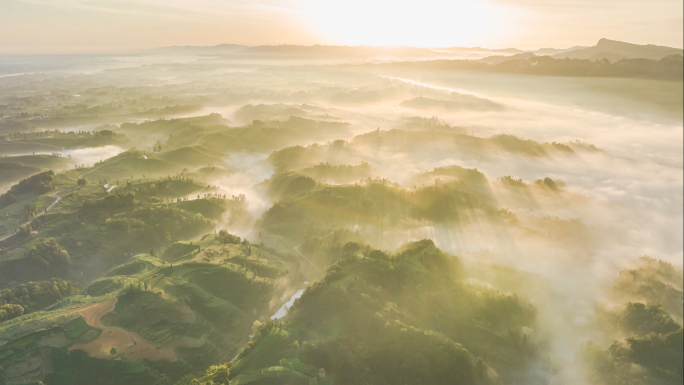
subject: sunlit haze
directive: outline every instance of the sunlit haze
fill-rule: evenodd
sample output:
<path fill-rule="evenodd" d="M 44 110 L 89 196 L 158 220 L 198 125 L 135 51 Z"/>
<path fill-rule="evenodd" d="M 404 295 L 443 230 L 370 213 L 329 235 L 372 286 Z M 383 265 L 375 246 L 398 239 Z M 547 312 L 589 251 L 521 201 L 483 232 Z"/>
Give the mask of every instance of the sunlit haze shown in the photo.
<path fill-rule="evenodd" d="M 170 45 L 213 45 L 227 43 L 254 45 L 300 44 L 393 45 L 398 44 L 426 47 L 475 46 L 535 48 L 589 45 L 603 37 L 643 44 L 654 44 L 682 47 L 682 1 L 662 0 L 647 2 L 631 0 L 572 1 L 558 0 L 543 2 L 519 0 L 397 1 L 374 0 L 370 1 L 270 0 L 248 1 L 222 0 L 127 1 L 121 0 L 5 0 L 0 7 L 0 54 L 80 53 L 131 53 L 143 48 Z"/>

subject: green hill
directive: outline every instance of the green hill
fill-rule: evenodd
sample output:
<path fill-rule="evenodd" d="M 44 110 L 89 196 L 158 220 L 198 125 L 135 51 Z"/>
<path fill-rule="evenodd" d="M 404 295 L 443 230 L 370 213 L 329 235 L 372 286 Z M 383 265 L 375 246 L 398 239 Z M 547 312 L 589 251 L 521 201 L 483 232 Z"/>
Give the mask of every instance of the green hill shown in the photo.
<path fill-rule="evenodd" d="M 0 188 L 9 187 L 9 185 L 33 175 L 49 169 L 51 170 L 58 171 L 67 167 L 72 162 L 70 158 L 50 155 L 21 155 L 17 156 L 0 157 Z"/>
<path fill-rule="evenodd" d="M 195 167 L 203 165 L 216 164 L 222 163 L 222 159 L 226 157 L 226 155 L 202 146 L 194 145 L 196 146 L 189 146 L 167 151 L 154 155 L 154 159 L 158 159 L 167 162 L 176 164 L 180 166 L 188 166 Z"/>
<path fill-rule="evenodd" d="M 92 180 L 99 179 L 112 181 L 118 179 L 127 179 L 132 177 L 137 180 L 145 175 L 148 178 L 154 176 L 163 176 L 169 174 L 174 174 L 180 170 L 180 166 L 160 159 L 151 158 L 125 157 L 112 160 L 105 160 L 100 164 L 96 164 L 91 171 L 85 172 L 85 177 Z"/>
<path fill-rule="evenodd" d="M 229 123 L 218 114 L 210 114 L 210 115 L 186 118 L 172 119 L 168 120 L 164 119 L 160 119 L 152 121 L 146 121 L 142 123 L 127 123 L 121 124 L 117 131 L 138 135 L 142 133 L 168 136 L 169 134 L 174 135 L 183 131 L 190 131 L 209 126 L 222 125 Z"/>
<path fill-rule="evenodd" d="M 356 158 L 358 150 L 343 140 L 337 140 L 328 145 L 323 145 L 313 144 L 305 147 L 297 145 L 280 149 L 270 154 L 267 160 L 276 168 L 276 172 L 288 170 L 293 171 L 313 167 L 321 163 L 338 164 L 348 164 L 350 160 Z"/>
<path fill-rule="evenodd" d="M 339 383 L 408 384 L 440 383 L 459 384 L 490 384 L 498 378 L 515 378 L 525 383 L 534 383 L 543 378 L 543 374 L 527 371 L 527 365 L 533 361 L 548 371 L 550 363 L 540 354 L 533 336 L 523 333 L 536 324 L 536 310 L 532 305 L 514 295 L 501 294 L 484 286 L 465 283 L 468 273 L 463 268 L 458 258 L 442 252 L 429 240 L 406 244 L 393 255 L 355 242 L 344 246 L 344 257 L 330 267 L 323 278 L 306 289 L 284 319 L 255 324 L 256 333 L 237 358 L 228 367 L 231 383 L 248 384 L 272 383 L 272 378 L 281 378 L 276 383 Z"/>
<path fill-rule="evenodd" d="M 185 175 L 195 180 L 201 181 L 207 183 L 211 183 L 222 178 L 232 175 L 235 171 L 231 169 L 228 169 L 216 166 L 206 166 L 191 172 L 186 172 Z"/>
<path fill-rule="evenodd" d="M 378 130 L 356 136 L 353 140 L 355 144 L 370 146 L 390 148 L 407 152 L 428 150 L 432 151 L 441 150 L 458 151 L 463 154 L 471 154 L 476 157 L 485 154 L 498 154 L 502 152 L 517 154 L 529 157 L 540 157 L 553 155 L 574 154 L 574 150 L 567 145 L 559 143 L 541 143 L 531 140 L 522 139 L 512 135 L 500 134 L 488 138 L 484 138 L 468 135 L 458 128 L 449 126 L 410 131 L 394 129 L 386 131 Z"/>
<path fill-rule="evenodd" d="M 265 249 L 222 232 L 204 236 L 201 241 L 173 244 L 163 256 L 173 259 L 173 263 L 148 255 L 136 255 L 124 263 L 109 270 L 104 278 L 95 281 L 83 290 L 85 294 L 66 298 L 44 311 L 21 317 L 0 324 L 0 374 L 4 381 L 16 382 L 20 378 L 32 378 L 31 382 L 43 381 L 47 383 L 85 383 L 86 373 L 90 379 L 108 377 L 101 383 L 154 384 L 171 383 L 198 368 L 229 360 L 246 343 L 254 320 L 265 320 L 273 312 L 271 300 L 280 296 L 276 290 L 284 289 L 275 281 L 288 276 L 288 270 L 296 270 L 296 265 Z M 104 357 L 97 351 L 90 350 L 90 343 L 106 345 L 107 353 Z M 174 354 L 177 360 L 153 358 L 163 354 Z M 26 361 L 34 362 L 29 375 L 25 368 Z M 117 353 L 109 354 L 109 346 L 119 347 Z M 96 317 L 90 316 L 89 309 L 95 310 Z M 135 357 L 148 357 L 145 361 Z"/>
<path fill-rule="evenodd" d="M 0 158 L 0 162 L 7 161 L 19 163 L 25 165 L 38 167 L 44 169 L 49 169 L 58 170 L 67 166 L 72 160 L 66 157 L 63 157 L 51 155 L 37 154 L 39 155 L 24 155 L 5 157 Z"/>
<path fill-rule="evenodd" d="M 331 165 L 327 163 L 320 163 L 317 165 L 298 170 L 298 173 L 308 176 L 318 181 L 326 183 L 331 183 L 346 184 L 356 182 L 361 179 L 365 179 L 372 176 L 373 168 L 367 163 L 364 162 L 355 166 L 349 165 Z"/>
<path fill-rule="evenodd" d="M 217 151 L 238 151 L 245 150 L 257 152 L 268 152 L 282 148 L 284 146 L 290 146 L 306 140 L 305 136 L 299 132 L 286 128 L 274 128 L 265 123 L 258 121 L 246 127 L 232 128 L 216 133 L 207 135 L 201 138 L 199 143 Z"/>
<path fill-rule="evenodd" d="M 31 175 L 36 174 L 40 172 L 41 168 L 35 166 L 31 166 L 15 162 L 7 161 L 3 159 L 0 162 L 0 179 L 2 184 L 15 182 L 19 180 L 23 179 Z"/>

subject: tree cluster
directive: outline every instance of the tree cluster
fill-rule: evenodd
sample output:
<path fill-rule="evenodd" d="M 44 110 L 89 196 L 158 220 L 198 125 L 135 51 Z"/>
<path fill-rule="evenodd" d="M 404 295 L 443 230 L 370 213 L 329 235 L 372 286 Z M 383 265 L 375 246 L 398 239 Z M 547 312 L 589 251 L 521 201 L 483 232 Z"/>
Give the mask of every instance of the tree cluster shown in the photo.
<path fill-rule="evenodd" d="M 69 254 L 54 238 L 44 239 L 45 238 L 39 240 L 37 244 L 30 249 L 29 253 L 29 257 L 36 262 L 45 267 L 55 266 L 58 267 L 69 267 L 71 263 Z"/>
<path fill-rule="evenodd" d="M 0 208 L 6 207 L 18 201 L 17 196 L 31 192 L 35 192 L 41 194 L 53 190 L 54 172 L 52 170 L 34 175 L 21 181 L 17 184 L 12 186 L 7 193 L 0 196 Z"/>
<path fill-rule="evenodd" d="M 88 209 L 97 208 L 125 208 L 132 207 L 136 202 L 135 195 L 132 191 L 127 193 L 117 193 L 110 195 L 104 197 L 96 200 L 88 199 L 83 202 L 83 207 Z"/>
<path fill-rule="evenodd" d="M 80 290 L 79 286 L 73 281 L 67 281 L 57 278 L 52 278 L 45 281 L 21 283 L 12 283 L 7 287 L 0 290 L 0 321 L 11 319 L 19 316 L 43 309 L 67 297 L 78 294 Z"/>

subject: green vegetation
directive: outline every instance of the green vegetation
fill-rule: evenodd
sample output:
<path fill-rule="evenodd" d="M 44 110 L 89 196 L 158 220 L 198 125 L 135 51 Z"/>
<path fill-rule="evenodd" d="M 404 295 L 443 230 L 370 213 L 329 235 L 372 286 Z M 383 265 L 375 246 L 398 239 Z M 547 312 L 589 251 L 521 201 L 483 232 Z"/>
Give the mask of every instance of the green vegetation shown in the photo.
<path fill-rule="evenodd" d="M 22 164 L 14 161 L 9 161 L 4 159 L 0 159 L 0 180 L 7 181 L 12 181 L 25 178 L 33 174 L 36 174 L 41 171 L 39 167 Z"/>
<path fill-rule="evenodd" d="M 72 160 L 67 157 L 53 155 L 38 154 L 34 155 L 24 155 L 4 157 L 0 158 L 0 162 L 12 162 L 24 165 L 36 167 L 43 169 L 60 169 L 65 167 Z"/>
<path fill-rule="evenodd" d="M 437 50 L 405 47 L 270 46 L 173 47 L 156 57 L 9 57 L 0 68 L 0 212 L 0 384 L 262 385 L 431 384 L 501 385 L 506 384 L 669 385 L 682 384 L 682 269 L 676 258 L 681 252 L 680 162 L 676 141 L 682 113 L 681 55 L 681 50 L 652 46 L 630 46 L 602 40 L 597 46 L 566 51 L 442 47 Z M 632 260 L 645 250 L 672 263 L 646 257 Z M 177 54 L 186 52 L 203 55 L 179 62 Z M 481 60 L 423 60 L 489 56 Z"/>
<path fill-rule="evenodd" d="M 268 190 L 271 195 L 282 200 L 265 212 L 258 225 L 263 231 L 290 237 L 291 239 L 300 240 L 309 235 L 316 235 L 317 229 L 326 228 L 332 225 L 345 228 L 355 225 L 380 226 L 382 222 L 397 223 L 407 219 L 459 222 L 467 222 L 473 211 L 483 211 L 485 215 L 495 215 L 494 207 L 486 207 L 479 198 L 464 191 L 460 182 L 453 182 L 408 190 L 384 180 L 373 180 L 367 179 L 353 185 L 320 185 L 311 179 L 294 173 L 282 173 L 274 176 L 268 183 Z"/>
<path fill-rule="evenodd" d="M 629 302 L 627 306 L 620 318 L 620 326 L 626 332 L 640 336 L 648 335 L 649 333 L 662 334 L 666 334 L 677 331 L 680 328 L 664 310 L 661 306 L 647 306 L 643 304 Z"/>
<path fill-rule="evenodd" d="M 682 328 L 678 326 L 677 330 L 667 333 L 658 333 L 652 331 L 641 337 L 634 336 L 618 342 L 613 343 L 606 352 L 592 343 L 588 343 L 581 355 L 588 365 L 594 369 L 592 380 L 607 384 L 622 384 L 628 381 L 635 384 L 654 384 L 661 385 L 681 383 L 684 378 L 681 363 L 684 358 L 683 348 L 684 344 Z M 632 372 L 635 368 L 640 370 L 639 376 L 635 379 Z M 667 317 L 671 323 L 673 321 Z"/>
<path fill-rule="evenodd" d="M 681 270 L 676 269 L 672 264 L 645 256 L 639 259 L 635 267 L 621 271 L 613 286 L 613 295 L 617 301 L 623 302 L 629 299 L 642 301 L 650 306 L 661 306 L 673 317 L 681 322 L 682 318 L 682 286 L 684 281 Z"/>
<path fill-rule="evenodd" d="M 343 184 L 352 183 L 372 176 L 372 169 L 369 163 L 362 162 L 361 164 L 353 166 L 349 165 L 331 165 L 327 163 L 321 163 L 317 165 L 299 170 L 298 172 L 303 175 L 308 176 L 320 182 L 329 182 Z"/>
<path fill-rule="evenodd" d="M 60 280 L 50 281 L 53 285 L 64 289 L 57 293 L 41 292 L 40 287 L 49 287 L 50 283 L 21 285 L 2 292 L 2 297 L 15 298 L 13 293 L 31 290 L 32 296 L 41 295 L 41 307 L 54 303 L 49 312 L 35 313 L 50 323 L 49 331 L 19 333 L 11 336 L 0 330 L 0 341 L 9 339 L 11 343 L 0 347 L 0 361 L 10 377 L 15 377 L 24 356 L 20 349 L 35 346 L 35 350 L 29 350 L 29 354 L 52 354 L 58 365 L 66 365 L 64 369 L 46 378 L 47 383 L 57 382 L 81 383 L 87 375 L 102 375 L 110 370 L 124 370 L 111 377 L 129 383 L 169 383 L 181 378 L 195 368 L 202 368 L 225 361 L 232 357 L 244 342 L 254 320 L 267 318 L 270 313 L 270 301 L 275 293 L 276 279 L 285 277 L 295 265 L 285 261 L 265 248 L 243 241 L 225 231 L 219 233 L 206 235 L 201 241 L 184 243 L 189 246 L 175 262 L 168 262 L 149 255 L 137 255 L 106 273 L 107 277 L 96 281 L 83 290 L 86 296 L 78 296 L 73 285 Z M 150 343 L 158 349 L 171 349 L 180 359 L 176 362 L 132 362 L 125 357 L 131 353 L 131 348 L 107 347 L 107 353 L 116 357 L 109 360 L 93 357 L 80 350 L 66 351 L 62 349 L 70 343 L 86 344 L 97 339 L 118 335 L 90 326 L 81 316 L 62 318 L 58 315 L 77 306 L 98 306 L 113 296 L 117 299 L 114 311 L 105 315 L 101 320 L 108 328 L 119 327 L 136 334 L 135 347 Z M 24 317 L 15 318 L 20 329 L 28 327 L 32 319 Z M 81 367 L 87 357 L 90 366 L 87 370 Z M 18 306 L 27 302 L 12 301 Z"/>
<path fill-rule="evenodd" d="M 40 282 L 14 283 L 0 290 L 0 322 L 11 319 L 18 316 L 31 313 L 45 308 L 67 297 L 75 295 L 79 293 L 79 286 L 75 283 L 71 281 L 65 281 L 58 278 L 54 278 L 49 280 Z"/>
<path fill-rule="evenodd" d="M 18 196 L 29 193 L 43 194 L 54 189 L 53 183 L 54 177 L 54 171 L 47 171 L 42 173 L 34 175 L 24 180 L 13 186 L 5 193 L 0 196 L 0 209 L 8 206 L 14 203 L 18 202 Z"/>
<path fill-rule="evenodd" d="M 613 63 L 606 59 L 601 60 L 577 59 L 557 59 L 547 56 L 538 56 L 507 61 L 494 65 L 466 60 L 437 60 L 417 62 L 404 62 L 384 64 L 384 66 L 396 68 L 406 67 L 415 69 L 419 68 L 425 70 L 459 70 L 549 76 L 590 77 L 645 78 L 673 81 L 682 81 L 682 75 L 681 71 L 683 58 L 681 54 L 673 54 L 657 60 L 647 59 L 623 59 Z"/>
<path fill-rule="evenodd" d="M 624 308 L 616 312 L 608 314 L 607 323 L 621 335 L 627 337 L 616 341 L 605 350 L 590 341 L 584 348 L 581 357 L 592 371 L 592 380 L 598 383 L 613 384 L 633 383 L 639 385 L 651 384 L 662 385 L 679 384 L 683 382 L 682 361 L 684 357 L 684 345 L 680 313 L 682 292 L 672 287 L 672 283 L 681 289 L 681 272 L 674 269 L 672 265 L 649 257 L 641 257 L 633 269 L 622 270 L 615 281 L 613 295 L 617 301 L 625 297 L 638 298 L 648 301 L 649 305 L 637 302 L 628 302 Z M 674 310 L 671 316 L 662 304 L 667 304 L 669 309 Z M 635 378 L 633 374 L 634 369 L 639 371 L 639 376 Z M 677 317 L 678 321 L 671 317 Z"/>
<path fill-rule="evenodd" d="M 156 155 L 155 158 L 172 163 L 177 163 L 194 167 L 197 166 L 221 163 L 222 159 L 225 155 L 216 151 L 211 150 L 205 147 L 199 146 L 188 146 L 186 147 L 182 147 L 174 150 L 162 152 Z"/>
<path fill-rule="evenodd" d="M 361 145 L 395 149 L 403 152 L 420 151 L 429 149 L 433 151 L 447 147 L 451 151 L 458 151 L 465 154 L 480 154 L 486 151 L 511 153 L 529 157 L 539 157 L 553 155 L 571 154 L 575 152 L 569 146 L 555 142 L 549 143 L 542 143 L 532 140 L 519 138 L 513 135 L 499 134 L 486 138 L 468 135 L 460 127 L 440 126 L 415 130 L 406 130 L 394 129 L 385 131 L 381 130 L 372 131 L 355 137 L 352 142 Z"/>
<path fill-rule="evenodd" d="M 485 287 L 464 283 L 466 273 L 457 258 L 441 252 L 431 241 L 425 240 L 404 245 L 396 254 L 389 254 L 358 243 L 348 243 L 343 248 L 344 257 L 333 264 L 322 279 L 309 287 L 293 306 L 285 319 L 254 324 L 255 335 L 231 366 L 220 368 L 229 372 L 231 383 L 260 383 L 276 376 L 289 383 L 397 383 L 455 383 L 474 384 L 493 376 L 492 371 L 523 374 L 526 362 L 540 359 L 532 337 L 520 332 L 535 327 L 536 309 L 516 296 L 500 294 Z M 210 371 L 196 378 L 199 383 L 208 381 Z M 187 379 L 183 383 L 194 383 Z"/>
<path fill-rule="evenodd" d="M 48 267 L 52 265 L 56 267 L 68 267 L 71 263 L 69 254 L 55 239 L 50 238 L 48 239 L 40 239 L 38 243 L 30 249 L 29 257 L 44 267 Z"/>

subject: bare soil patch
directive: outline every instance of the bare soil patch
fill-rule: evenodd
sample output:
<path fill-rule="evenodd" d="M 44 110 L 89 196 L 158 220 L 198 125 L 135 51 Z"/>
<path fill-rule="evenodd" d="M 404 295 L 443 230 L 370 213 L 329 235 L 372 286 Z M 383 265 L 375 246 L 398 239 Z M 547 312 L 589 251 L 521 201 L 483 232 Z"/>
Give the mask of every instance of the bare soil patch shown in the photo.
<path fill-rule="evenodd" d="M 139 361 L 143 360 L 154 361 L 164 361 L 177 362 L 178 358 L 173 348 L 169 347 L 157 348 L 157 346 L 135 333 L 116 327 L 107 327 L 103 326 L 100 319 L 104 315 L 110 312 L 114 309 L 117 299 L 113 298 L 79 311 L 90 325 L 103 328 L 104 331 L 100 337 L 86 344 L 74 344 L 68 350 L 82 349 L 92 356 L 100 358 L 110 359 L 114 357 L 111 353 L 112 348 L 116 348 L 118 354 L 122 354 L 131 361 Z"/>

